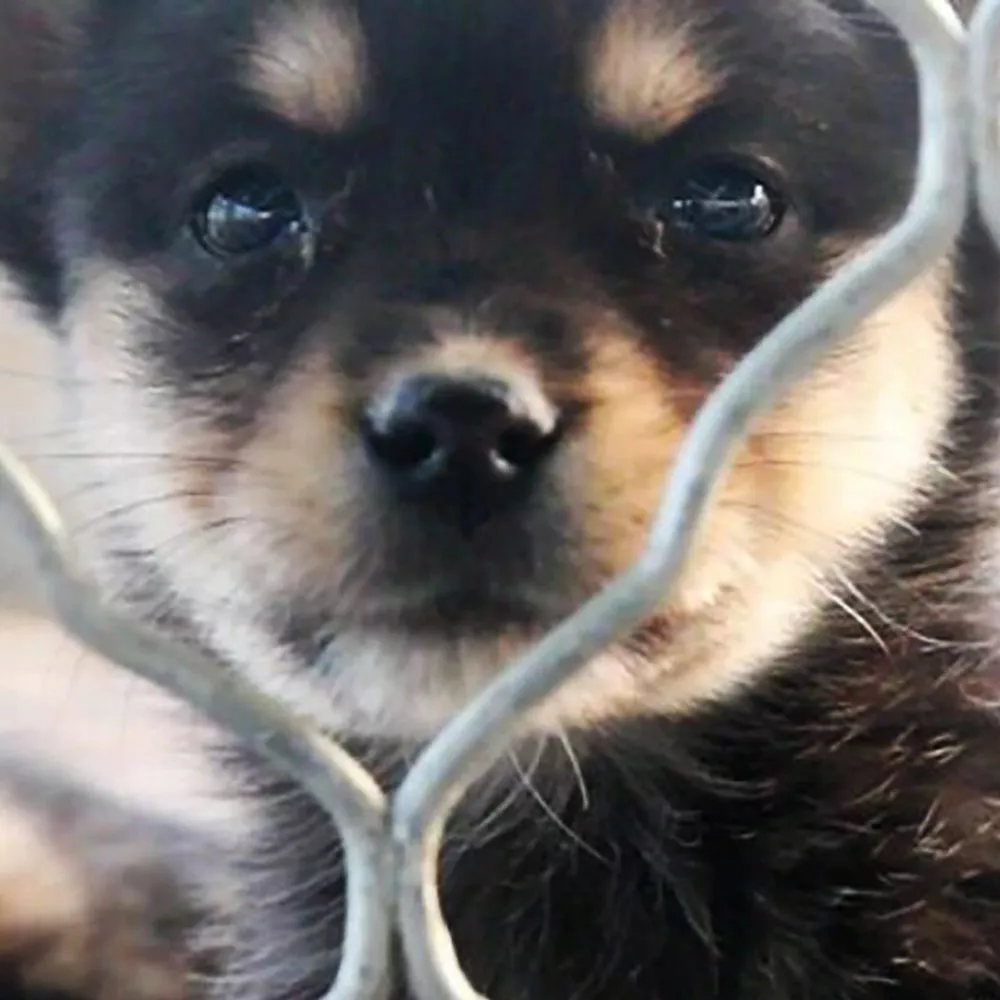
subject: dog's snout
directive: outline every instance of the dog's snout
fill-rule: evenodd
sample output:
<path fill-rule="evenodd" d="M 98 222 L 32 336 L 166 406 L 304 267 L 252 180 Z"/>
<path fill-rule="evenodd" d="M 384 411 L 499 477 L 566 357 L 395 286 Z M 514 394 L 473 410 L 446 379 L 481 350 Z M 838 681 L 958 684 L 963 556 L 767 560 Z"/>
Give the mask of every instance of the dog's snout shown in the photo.
<path fill-rule="evenodd" d="M 504 379 L 478 375 L 417 374 L 401 379 L 376 397 L 367 412 L 364 430 L 366 448 L 380 468 L 400 485 L 468 506 L 493 506 L 502 499 L 504 486 L 525 480 L 543 463 L 556 444 L 559 428 L 558 415 L 543 393 L 520 390 Z"/>

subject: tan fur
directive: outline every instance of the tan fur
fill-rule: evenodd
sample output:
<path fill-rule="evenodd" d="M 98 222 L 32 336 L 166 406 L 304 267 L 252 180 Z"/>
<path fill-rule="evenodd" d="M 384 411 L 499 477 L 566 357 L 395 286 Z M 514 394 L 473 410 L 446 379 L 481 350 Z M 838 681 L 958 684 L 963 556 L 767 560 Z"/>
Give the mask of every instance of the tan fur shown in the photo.
<path fill-rule="evenodd" d="M 459 374 L 475 370 L 495 373 L 499 377 L 517 380 L 527 376 L 539 378 L 537 362 L 517 343 L 497 339 L 486 330 L 469 329 L 447 311 L 439 310 L 430 317 L 435 330 L 435 341 L 431 346 L 420 349 L 412 360 L 403 364 L 402 369 L 438 371 L 445 374 Z"/>
<path fill-rule="evenodd" d="M 665 388 L 662 375 L 626 332 L 598 326 L 589 337 L 591 375 L 587 383 L 587 397 L 591 407 L 586 436 L 569 449 L 571 492 L 578 492 L 583 499 L 587 549 L 598 559 L 605 574 L 613 574 L 630 565 L 640 554 L 649 517 L 661 498 L 667 466 L 686 435 L 690 416 L 708 392 L 693 380 Z M 696 586 L 703 596 L 690 599 L 700 606 L 720 584 L 712 570 Z M 738 539 L 730 539 L 720 554 L 739 549 Z"/>
<path fill-rule="evenodd" d="M 313 0 L 293 0 L 267 16 L 259 27 L 257 41 L 246 62 L 243 82 L 269 109 L 301 127 L 317 131 L 338 130 L 350 123 L 363 107 L 367 75 L 365 45 L 356 17 L 345 8 L 336 7 Z"/>
<path fill-rule="evenodd" d="M 466 330 L 453 315 L 445 313 L 436 317 L 437 338 L 434 344 L 384 367 L 380 374 L 383 385 L 373 387 L 376 391 L 399 379 L 424 373 L 452 376 L 489 377 L 507 382 L 514 394 L 542 427 L 551 430 L 556 424 L 557 414 L 554 406 L 544 392 L 542 374 L 536 361 L 518 344 L 490 336 L 488 331 Z"/>
<path fill-rule="evenodd" d="M 236 466 L 223 484 L 218 506 L 223 513 L 258 528 L 257 539 L 247 536 L 247 556 L 262 587 L 275 592 L 304 584 L 310 589 L 329 587 L 329 576 L 350 573 L 353 545 L 352 530 L 365 503 L 350 458 L 351 452 L 343 405 L 344 393 L 331 376 L 321 356 L 301 358 L 267 402 L 259 434 L 238 453 Z M 277 548 L 288 556 L 276 562 L 271 556 Z"/>
<path fill-rule="evenodd" d="M 708 61 L 696 42 L 697 26 L 664 12 L 663 5 L 651 0 L 626 0 L 614 5 L 593 43 L 586 71 L 586 88 L 592 112 L 601 122 L 645 140 L 654 140 L 675 129 L 692 116 L 717 93 L 723 82 L 723 73 Z"/>

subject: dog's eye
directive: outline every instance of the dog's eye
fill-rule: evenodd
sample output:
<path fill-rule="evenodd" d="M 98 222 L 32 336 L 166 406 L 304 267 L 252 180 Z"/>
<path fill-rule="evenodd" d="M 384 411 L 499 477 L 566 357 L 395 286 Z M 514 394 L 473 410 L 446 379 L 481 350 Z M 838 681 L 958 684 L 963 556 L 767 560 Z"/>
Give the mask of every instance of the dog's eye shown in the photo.
<path fill-rule="evenodd" d="M 750 243 L 762 240 L 774 234 L 780 226 L 788 209 L 788 204 L 781 192 L 758 172 L 742 165 L 719 163 L 696 166 L 681 177 L 673 187 L 667 199 L 654 207 L 652 213 L 658 222 L 669 224 L 676 229 L 704 239 L 734 243 Z"/>
<path fill-rule="evenodd" d="M 208 251 L 218 256 L 230 256 L 250 254 L 290 238 L 298 239 L 307 233 L 309 224 L 306 211 L 298 195 L 275 173 L 264 168 L 244 167 L 227 172 L 212 183 L 196 201 L 191 220 L 191 227 L 198 242 Z"/>

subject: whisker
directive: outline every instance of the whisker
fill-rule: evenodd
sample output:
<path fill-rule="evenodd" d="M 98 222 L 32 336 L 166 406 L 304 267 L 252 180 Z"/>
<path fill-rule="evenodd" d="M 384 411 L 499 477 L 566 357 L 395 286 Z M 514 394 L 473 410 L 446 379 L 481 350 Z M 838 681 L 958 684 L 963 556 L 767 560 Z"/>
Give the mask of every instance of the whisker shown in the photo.
<path fill-rule="evenodd" d="M 822 580 L 821 576 L 814 571 L 814 577 L 811 584 L 832 603 L 838 607 L 861 627 L 870 637 L 887 657 L 891 654 L 886 642 L 871 623 L 859 610 L 855 608 L 832 588 L 828 587 Z"/>
<path fill-rule="evenodd" d="M 509 754 L 509 760 L 522 786 L 548 817 L 566 837 L 587 853 L 603 864 L 607 864 L 608 860 L 569 826 L 535 786 L 532 780 L 533 775 L 540 762 L 541 750 L 535 760 L 534 765 L 529 771 L 522 768 L 515 754 Z"/>
<path fill-rule="evenodd" d="M 37 459 L 56 461 L 89 460 L 94 461 L 119 461 L 180 462 L 191 465 L 203 465 L 227 467 L 242 460 L 237 456 L 228 456 L 224 457 L 181 452 L 134 452 L 114 451 L 98 452 L 73 450 L 61 452 L 34 452 L 30 457 Z"/>
<path fill-rule="evenodd" d="M 36 369 L 22 369 L 0 366 L 0 379 L 9 379 L 13 381 L 46 384 L 58 387 L 78 388 L 83 387 L 113 385 L 135 385 L 129 380 L 120 376 L 108 375 L 87 379 L 75 374 L 66 373 L 56 370 L 48 372 Z"/>
<path fill-rule="evenodd" d="M 570 738 L 563 727 L 560 727 L 554 737 L 562 747 L 569 762 L 574 775 L 575 781 L 580 793 L 584 810 L 589 809 L 590 803 L 589 793 L 582 768 L 578 756 Z"/>
<path fill-rule="evenodd" d="M 757 469 L 763 468 L 803 470 L 820 470 L 830 472 L 836 472 L 849 476 L 886 484 L 895 485 L 899 483 L 899 479 L 881 475 L 869 469 L 861 469 L 852 465 L 836 464 L 824 461 L 813 461 L 806 459 L 775 459 L 755 457 L 748 459 L 741 459 L 733 463 L 733 468 L 738 469 L 752 468 Z"/>
<path fill-rule="evenodd" d="M 116 505 L 86 519 L 75 523 L 73 527 L 77 533 L 82 534 L 94 528 L 99 527 L 109 521 L 119 520 L 128 514 L 132 514 L 167 503 L 188 500 L 208 500 L 213 499 L 213 495 L 206 492 L 183 490 L 178 490 L 147 497 L 124 504 Z"/>
<path fill-rule="evenodd" d="M 777 429 L 753 432 L 752 436 L 755 441 L 766 442 L 771 440 L 784 441 L 801 439 L 806 440 L 833 441 L 849 443 L 882 444 L 891 444 L 894 436 L 890 433 L 855 433 L 849 434 L 822 428 L 795 427 L 794 429 Z"/>
<path fill-rule="evenodd" d="M 839 568 L 834 567 L 830 573 L 836 577 L 839 584 L 856 600 L 868 607 L 884 624 L 901 634 L 907 635 L 933 648 L 942 649 L 954 648 L 956 644 L 950 641 L 938 639 L 921 632 L 891 617 L 877 604 L 873 601 Z"/>
<path fill-rule="evenodd" d="M 806 524 L 794 518 L 776 511 L 766 506 L 748 501 L 726 499 L 720 503 L 720 508 L 747 511 L 763 518 L 770 522 L 775 529 L 790 529 L 805 536 L 834 541 L 839 546 L 843 547 L 845 542 L 812 525 Z M 893 515 L 887 521 L 919 539 L 921 531 L 905 518 Z"/>

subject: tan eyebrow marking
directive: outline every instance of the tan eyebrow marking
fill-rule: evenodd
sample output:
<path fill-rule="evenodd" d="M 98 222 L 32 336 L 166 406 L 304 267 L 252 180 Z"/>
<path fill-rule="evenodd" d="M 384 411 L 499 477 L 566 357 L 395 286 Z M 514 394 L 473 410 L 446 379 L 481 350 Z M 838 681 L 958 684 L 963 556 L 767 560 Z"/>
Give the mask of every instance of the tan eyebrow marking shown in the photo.
<path fill-rule="evenodd" d="M 585 83 L 590 110 L 598 120 L 647 141 L 658 138 L 681 125 L 717 93 L 723 82 L 723 76 L 698 49 L 694 22 L 672 22 L 655 0 L 626 0 L 617 4 L 603 23 L 590 49 Z"/>
<path fill-rule="evenodd" d="M 258 26 L 257 37 L 244 67 L 242 82 L 274 112 L 299 126 L 320 131 L 341 129 L 359 114 L 363 107 L 367 76 L 367 61 L 365 41 L 356 15 L 342 6 L 329 5 L 317 0 L 295 0 L 295 2 L 267 15 Z"/>

